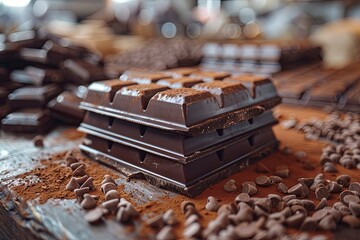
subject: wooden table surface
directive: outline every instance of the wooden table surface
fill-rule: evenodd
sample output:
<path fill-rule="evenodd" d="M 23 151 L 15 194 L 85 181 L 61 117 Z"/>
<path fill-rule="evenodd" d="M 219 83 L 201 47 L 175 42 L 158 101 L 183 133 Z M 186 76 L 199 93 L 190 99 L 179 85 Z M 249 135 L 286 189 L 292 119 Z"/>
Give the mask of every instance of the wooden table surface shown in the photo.
<path fill-rule="evenodd" d="M 128 183 L 125 177 L 119 173 L 88 159 L 86 164 L 100 168 L 118 177 L 117 182 L 133 203 L 138 207 L 142 209 L 141 213 L 142 219 L 137 220 L 135 224 L 130 226 L 117 223 L 113 218 L 109 218 L 102 224 L 94 226 L 88 224 L 83 218 L 84 212 L 73 198 L 67 199 L 51 198 L 43 203 L 39 203 L 39 198 L 47 192 L 40 193 L 38 198 L 25 200 L 23 195 L 16 186 L 25 186 L 30 180 L 24 181 L 23 177 L 34 178 L 34 184 L 42 180 L 41 176 L 32 176 L 31 172 L 43 165 L 44 154 L 52 155 L 70 150 L 77 149 L 82 137 L 74 128 L 60 127 L 46 136 L 44 149 L 34 147 L 30 137 L 17 136 L 1 133 L 0 148 L 0 239 L 128 239 L 153 238 L 156 233 L 143 228 L 141 222 L 151 213 L 158 213 L 172 207 L 178 217 L 182 222 L 184 218 L 180 212 L 180 202 L 187 198 L 152 186 L 142 180 L 132 180 Z M 308 160 L 316 165 L 315 169 L 310 171 L 302 169 L 302 164 L 292 155 L 285 155 L 279 151 L 261 161 L 273 171 L 276 165 L 285 164 L 290 167 L 290 177 L 284 181 L 290 186 L 300 177 L 313 177 L 322 170 L 319 161 L 322 147 L 326 144 L 325 142 L 304 140 L 304 135 L 294 130 L 285 130 L 279 125 L 273 128 L 281 146 L 287 145 L 295 152 L 300 150 L 305 152 Z M 203 226 L 217 215 L 207 212 L 204 208 L 207 197 L 211 195 L 221 200 L 221 203 L 228 203 L 233 200 L 238 193 L 228 193 L 223 191 L 222 187 L 227 180 L 224 180 L 210 188 L 196 198 L 192 199 L 204 217 L 202 221 Z M 327 113 L 317 109 L 283 106 L 281 105 L 275 109 L 276 114 L 280 114 L 283 118 L 294 117 L 300 120 L 325 117 Z M 341 225 L 336 232 L 332 233 L 321 232 L 334 239 L 359 239 L 360 230 L 353 230 Z M 237 181 L 238 185 L 247 180 L 254 180 L 256 175 L 253 165 L 245 170 L 230 177 Z M 338 166 L 340 172 L 349 174 L 355 181 L 360 181 L 360 170 L 348 170 Z M 278 193 L 275 186 L 267 188 L 260 188 L 257 196 L 262 197 L 271 192 Z M 53 163 L 65 168 L 63 159 L 53 158 Z M 335 174 L 324 174 L 327 178 L 335 179 Z M 182 227 L 180 223 L 177 232 L 180 236 Z M 331 204 L 338 199 L 330 199 Z"/>

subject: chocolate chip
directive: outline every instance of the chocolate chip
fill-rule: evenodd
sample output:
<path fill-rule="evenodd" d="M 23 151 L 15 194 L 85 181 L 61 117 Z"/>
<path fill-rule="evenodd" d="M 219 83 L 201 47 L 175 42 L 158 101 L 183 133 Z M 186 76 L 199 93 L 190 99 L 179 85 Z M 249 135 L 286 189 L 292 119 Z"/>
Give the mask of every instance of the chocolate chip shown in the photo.
<path fill-rule="evenodd" d="M 306 217 L 305 215 L 301 214 L 296 214 L 294 215 L 293 215 L 286 219 L 286 223 L 289 227 L 293 227 L 296 228 L 300 226 Z"/>
<path fill-rule="evenodd" d="M 318 221 L 322 219 L 329 214 L 329 210 L 328 208 L 325 208 L 315 211 L 313 215 L 312 214 L 312 218 L 313 218 Z"/>
<path fill-rule="evenodd" d="M 235 203 L 238 204 L 240 202 L 250 203 L 252 201 L 249 194 L 245 193 L 240 193 L 235 199 Z"/>
<path fill-rule="evenodd" d="M 288 155 L 289 155 L 293 153 L 292 149 L 288 146 L 284 146 L 284 147 L 280 149 L 281 153 Z"/>
<path fill-rule="evenodd" d="M 331 193 L 340 193 L 342 191 L 343 187 L 343 186 L 334 181 L 330 181 L 329 186 L 328 184 L 330 192 Z"/>
<path fill-rule="evenodd" d="M 325 183 L 325 179 L 323 174 L 321 173 L 320 173 L 316 175 L 314 179 L 314 183 L 318 183 L 317 184 L 321 183 Z"/>
<path fill-rule="evenodd" d="M 276 194 L 268 194 L 268 199 L 269 199 L 271 203 L 271 207 L 274 208 L 276 208 L 277 209 L 279 204 L 281 201 L 282 200 L 280 196 Z"/>
<path fill-rule="evenodd" d="M 242 223 L 237 226 L 236 225 L 235 231 L 238 237 L 238 238 L 243 239 L 250 239 L 255 235 L 259 228 L 257 227 L 255 223 L 249 223 L 243 222 L 245 223 Z"/>
<path fill-rule="evenodd" d="M 117 188 L 117 187 L 114 183 L 108 182 L 109 183 L 102 184 L 101 187 L 101 191 L 105 194 L 111 190 L 116 190 Z"/>
<path fill-rule="evenodd" d="M 260 186 L 265 187 L 267 187 L 271 185 L 271 181 L 269 177 L 265 176 L 259 176 L 255 179 L 255 183 Z"/>
<path fill-rule="evenodd" d="M 278 191 L 281 193 L 286 194 L 288 190 L 288 187 L 282 182 L 280 182 L 277 186 Z"/>
<path fill-rule="evenodd" d="M 85 193 L 86 193 L 90 192 L 90 188 L 88 187 L 84 187 L 86 188 L 79 188 L 74 190 L 75 195 L 77 196 L 79 200 L 82 200 Z"/>
<path fill-rule="evenodd" d="M 270 172 L 268 168 L 268 167 L 263 164 L 259 162 L 256 164 L 255 172 L 256 171 L 258 173 L 268 173 Z"/>
<path fill-rule="evenodd" d="M 220 207 L 217 212 L 219 216 L 220 215 L 223 214 L 227 215 L 236 213 L 237 211 L 237 206 L 233 203 L 229 203 L 231 204 L 225 204 Z M 245 203 L 240 202 L 239 205 L 243 204 L 248 205 Z"/>
<path fill-rule="evenodd" d="M 344 187 L 348 187 L 350 183 L 351 179 L 352 178 L 348 175 L 345 174 L 341 175 L 336 178 L 336 182 Z"/>
<path fill-rule="evenodd" d="M 286 203 L 287 207 L 288 206 L 298 205 L 303 206 L 303 201 L 302 203 L 301 199 L 299 199 L 295 198 L 295 199 L 288 200 Z"/>
<path fill-rule="evenodd" d="M 79 185 L 73 176 L 68 183 L 65 188 L 67 190 L 72 191 L 79 187 Z"/>
<path fill-rule="evenodd" d="M 298 152 L 294 152 L 296 153 L 294 154 L 296 158 L 300 160 L 306 157 L 306 153 L 303 151 L 296 151 Z"/>
<path fill-rule="evenodd" d="M 262 209 L 267 212 L 270 212 L 271 208 L 271 202 L 269 198 L 256 198 L 254 199 L 254 203 L 257 207 L 258 206 Z"/>
<path fill-rule="evenodd" d="M 237 190 L 236 181 L 233 179 L 232 179 L 225 183 L 224 187 L 223 185 L 223 190 L 230 193 L 232 192 L 236 192 Z"/>
<path fill-rule="evenodd" d="M 189 201 L 182 201 L 181 204 L 181 209 L 183 214 L 185 214 L 187 209 L 191 208 L 195 208 L 195 204 L 193 202 Z"/>
<path fill-rule="evenodd" d="M 220 205 L 217 199 L 211 196 L 209 196 L 207 200 L 207 202 L 205 206 L 205 209 L 209 211 L 217 212 L 218 208 L 219 210 Z"/>
<path fill-rule="evenodd" d="M 338 172 L 338 171 L 335 166 L 332 162 L 328 162 L 326 163 L 325 163 L 323 168 L 324 172 L 333 173 Z"/>
<path fill-rule="evenodd" d="M 340 199 L 344 204 L 344 197 L 348 195 L 355 195 L 355 193 L 349 190 L 345 190 L 341 192 L 340 195 Z"/>
<path fill-rule="evenodd" d="M 175 215 L 173 210 L 171 209 L 167 210 L 163 215 L 163 220 L 166 225 L 170 225 L 172 226 L 177 224 L 178 222 L 178 221 Z"/>
<path fill-rule="evenodd" d="M 125 223 L 129 222 L 131 218 L 129 213 L 126 209 L 126 208 L 122 207 L 124 208 L 119 208 L 116 215 L 116 220 L 121 223 Z"/>
<path fill-rule="evenodd" d="M 351 169 L 355 168 L 356 165 L 354 160 L 350 157 L 342 157 L 340 160 L 340 164 L 346 168 L 349 169 Z"/>
<path fill-rule="evenodd" d="M 296 195 L 296 196 L 301 198 L 305 197 L 304 187 L 303 184 L 299 183 L 295 185 L 289 189 L 288 189 L 287 193 L 289 194 L 293 194 Z"/>
<path fill-rule="evenodd" d="M 344 196 L 343 199 L 343 203 L 347 205 L 349 205 L 350 202 L 358 203 L 360 200 L 360 198 L 359 197 L 355 195 L 349 195 L 351 194 Z"/>
<path fill-rule="evenodd" d="M 100 222 L 102 219 L 103 214 L 103 210 L 99 208 L 95 208 L 95 209 L 88 211 L 85 215 L 85 220 L 91 224 L 94 224 Z"/>
<path fill-rule="evenodd" d="M 349 215 L 342 217 L 342 222 L 349 226 L 349 227 L 354 228 L 360 228 L 360 219 L 356 217 Z"/>
<path fill-rule="evenodd" d="M 277 166 L 275 171 L 275 175 L 281 177 L 281 178 L 285 178 L 289 177 L 289 171 L 288 167 L 284 165 L 279 165 L 281 166 Z"/>
<path fill-rule="evenodd" d="M 85 165 L 82 165 L 80 166 L 73 171 L 73 176 L 76 176 L 77 177 L 86 175 L 85 170 Z"/>
<path fill-rule="evenodd" d="M 73 171 L 77 168 L 82 165 L 85 165 L 83 163 L 79 162 L 74 162 L 76 163 L 72 163 L 70 166 L 70 167 L 72 170 Z"/>
<path fill-rule="evenodd" d="M 359 195 L 360 193 L 360 183 L 358 182 L 352 182 L 351 184 L 350 182 L 349 189 L 349 190 L 354 191 L 356 191 Z"/>
<path fill-rule="evenodd" d="M 308 212 L 315 210 L 315 203 L 312 201 L 308 199 L 303 199 L 300 201 L 304 204 L 303 205 Z"/>
<path fill-rule="evenodd" d="M 337 227 L 337 225 L 332 216 L 325 216 L 325 217 L 321 219 L 319 223 L 319 227 L 323 230 L 335 230 Z"/>
<path fill-rule="evenodd" d="M 69 151 L 70 152 L 67 152 L 65 156 L 66 166 L 69 167 L 70 167 L 70 165 L 79 161 L 78 159 L 73 156 L 73 152 Z"/>
<path fill-rule="evenodd" d="M 313 164 L 311 161 L 305 160 L 303 163 L 303 169 L 307 170 L 311 171 L 309 170 L 314 170 L 315 168 L 314 162 Z"/>
<path fill-rule="evenodd" d="M 257 191 L 257 187 L 252 184 L 251 184 L 248 182 L 244 182 L 242 185 L 242 191 L 243 193 L 247 193 L 248 195 L 252 196 L 256 194 L 258 190 Z"/>
<path fill-rule="evenodd" d="M 43 148 L 44 146 L 44 141 L 42 136 L 38 135 L 39 136 L 35 136 L 32 141 L 33 141 L 34 146 L 38 148 Z"/>
<path fill-rule="evenodd" d="M 320 200 L 324 198 L 328 199 L 327 198 L 331 195 L 330 194 L 329 190 L 325 187 L 318 187 L 317 189 L 316 187 L 315 194 L 316 198 Z"/>
<path fill-rule="evenodd" d="M 145 225 L 149 226 L 155 229 L 159 229 L 163 227 L 164 225 L 162 218 L 162 215 L 159 215 L 155 216 L 149 219 L 145 222 Z"/>
<path fill-rule="evenodd" d="M 186 238 L 197 237 L 201 234 L 201 227 L 200 223 L 196 222 L 195 222 L 191 224 L 186 227 L 185 228 L 183 232 L 183 236 Z"/>
<path fill-rule="evenodd" d="M 360 217 L 360 204 L 353 202 L 349 202 L 349 209 L 353 216 L 354 215 L 356 217 Z"/>
<path fill-rule="evenodd" d="M 300 178 L 299 177 L 298 182 L 303 183 L 307 186 L 310 187 L 314 182 L 314 178 Z"/>
<path fill-rule="evenodd" d="M 117 199 L 112 199 L 107 201 L 106 201 L 102 203 L 102 206 L 107 209 L 111 212 L 115 213 L 117 209 L 117 207 L 119 200 Z"/>
<path fill-rule="evenodd" d="M 192 215 L 191 215 L 185 220 L 184 225 L 185 226 L 187 226 L 195 222 L 199 222 L 200 219 L 198 215 L 194 214 Z"/>
<path fill-rule="evenodd" d="M 115 190 L 112 190 L 108 191 L 105 195 L 105 199 L 106 201 L 114 199 L 118 199 L 120 198 L 120 194 Z"/>
<path fill-rule="evenodd" d="M 328 206 L 327 201 L 327 199 L 326 198 L 322 198 L 318 205 L 317 206 L 315 210 L 319 210 L 324 208 L 324 207 Z"/>
<path fill-rule="evenodd" d="M 75 177 L 75 179 L 79 185 L 81 185 L 89 178 L 88 175 L 85 175 L 81 177 Z"/>
<path fill-rule="evenodd" d="M 156 240 L 175 240 L 177 238 L 174 230 L 171 226 L 166 226 L 162 228 L 156 236 Z"/>
<path fill-rule="evenodd" d="M 341 157 L 341 155 L 336 153 L 331 153 L 333 154 L 330 154 L 329 158 L 331 162 L 336 163 L 338 163 Z"/>
<path fill-rule="evenodd" d="M 115 180 L 109 175 L 105 175 L 101 183 L 101 185 L 104 185 L 106 183 L 112 183 L 116 185 Z"/>
<path fill-rule="evenodd" d="M 81 202 L 81 207 L 84 209 L 92 209 L 96 207 L 96 200 L 92 198 L 90 194 L 84 194 L 83 196 L 83 200 Z"/>
<path fill-rule="evenodd" d="M 269 177 L 272 184 L 277 184 L 283 181 L 283 179 L 281 177 L 277 176 L 271 176 Z"/>
<path fill-rule="evenodd" d="M 317 220 L 313 219 L 315 218 L 310 217 L 306 217 L 302 224 L 301 223 L 300 230 L 305 231 L 314 231 L 318 228 L 318 224 Z"/>
<path fill-rule="evenodd" d="M 85 187 L 89 187 L 91 191 L 94 191 L 95 190 L 95 186 L 93 182 L 94 180 L 94 178 L 90 177 L 81 185 L 81 188 Z"/>

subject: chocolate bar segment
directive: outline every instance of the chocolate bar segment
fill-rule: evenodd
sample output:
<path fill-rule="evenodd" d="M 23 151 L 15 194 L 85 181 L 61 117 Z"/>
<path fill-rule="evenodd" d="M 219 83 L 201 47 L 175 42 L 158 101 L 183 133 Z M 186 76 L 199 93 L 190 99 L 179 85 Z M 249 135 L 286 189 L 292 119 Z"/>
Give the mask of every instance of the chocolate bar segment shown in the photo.
<path fill-rule="evenodd" d="M 80 84 L 85 84 L 96 81 L 108 79 L 104 72 L 102 68 L 98 66 L 94 66 L 94 65 L 88 62 L 81 59 L 68 59 L 63 62 L 63 67 L 67 72 L 66 77 L 72 82 Z"/>
<path fill-rule="evenodd" d="M 35 108 L 28 109 L 21 109 L 17 111 L 13 112 L 9 114 L 1 121 L 2 125 L 2 130 L 11 132 L 32 133 L 45 133 L 49 131 L 53 126 L 53 122 L 50 116 L 50 112 L 48 110 Z"/>
<path fill-rule="evenodd" d="M 171 75 L 167 73 L 163 72 L 142 72 L 131 70 L 130 71 L 126 71 L 121 75 L 119 79 L 122 81 L 130 81 L 135 82 L 139 84 L 147 84 L 154 83 L 161 79 L 170 77 Z"/>
<path fill-rule="evenodd" d="M 170 189 L 179 191 L 190 196 L 194 196 L 200 193 L 210 185 L 233 173 L 234 169 L 229 171 L 227 167 L 236 165 L 241 167 L 236 167 L 237 171 L 247 166 L 252 159 L 258 158 L 271 152 L 276 148 L 278 144 L 270 128 L 265 128 L 260 134 L 254 135 L 235 141 L 222 149 L 218 151 L 210 153 L 203 157 L 190 162 L 186 164 L 182 164 L 168 159 L 114 142 L 102 139 L 88 134 L 80 148 L 85 152 L 93 156 L 98 160 L 104 162 L 122 170 L 131 169 L 135 171 L 143 173 L 146 177 L 150 177 L 151 179 L 158 178 L 163 184 L 149 181 L 155 185 L 165 187 L 164 184 Z M 207 178 L 207 183 L 199 187 L 198 183 L 205 180 Z M 216 176 L 214 179 L 210 176 Z"/>
<path fill-rule="evenodd" d="M 201 78 L 189 77 L 181 77 L 179 78 L 166 78 L 158 81 L 157 84 L 166 86 L 173 89 L 176 88 L 189 88 L 199 83 L 201 83 L 203 82 Z"/>
<path fill-rule="evenodd" d="M 265 109 L 257 106 L 257 98 L 253 99 L 249 94 L 246 95 L 246 89 L 239 87 L 233 89 L 239 93 L 227 94 L 222 94 L 223 102 L 227 105 L 221 106 L 216 96 L 209 91 L 198 90 L 194 88 L 168 89 L 163 86 L 155 84 L 126 86 L 117 91 L 113 101 L 111 102 L 109 92 L 115 92 L 110 90 L 100 90 L 112 88 L 110 82 L 100 82 L 90 86 L 88 95 L 81 104 L 81 108 L 85 110 L 91 111 L 145 125 L 176 131 L 188 132 L 191 135 L 201 132 L 212 131 L 216 129 L 227 127 L 260 114 Z M 228 89 L 231 84 L 227 83 L 217 85 L 217 88 L 222 87 Z M 239 98 L 232 98 L 237 94 L 243 96 L 242 102 L 238 102 Z M 104 87 L 98 87 L 103 83 Z M 116 80 L 113 80 L 117 84 Z"/>
<path fill-rule="evenodd" d="M 200 71 L 198 72 L 193 73 L 189 76 L 194 77 L 199 77 L 203 79 L 203 81 L 207 82 L 217 80 L 221 80 L 227 77 L 231 76 L 232 75 L 228 72 L 216 71 Z"/>
<path fill-rule="evenodd" d="M 61 92 L 61 90 L 58 86 L 54 85 L 45 85 L 47 86 L 39 87 L 26 87 L 20 88 L 14 91 L 8 96 L 9 102 L 9 104 L 12 109 L 25 108 L 40 108 L 46 106 L 47 103 L 54 97 Z"/>
<path fill-rule="evenodd" d="M 273 117 L 271 111 L 267 111 L 247 121 L 243 121 L 230 127 L 209 132 L 194 136 L 186 136 L 177 132 L 165 131 L 160 129 L 137 124 L 131 122 L 102 115 L 91 112 L 87 112 L 85 117 L 80 126 L 79 130 L 92 135 L 123 144 L 128 146 L 137 148 L 154 154 L 185 163 L 204 155 L 208 151 L 222 148 L 229 141 L 233 141 L 234 139 L 249 133 L 254 134 L 257 130 L 266 126 L 271 127 L 277 122 Z"/>

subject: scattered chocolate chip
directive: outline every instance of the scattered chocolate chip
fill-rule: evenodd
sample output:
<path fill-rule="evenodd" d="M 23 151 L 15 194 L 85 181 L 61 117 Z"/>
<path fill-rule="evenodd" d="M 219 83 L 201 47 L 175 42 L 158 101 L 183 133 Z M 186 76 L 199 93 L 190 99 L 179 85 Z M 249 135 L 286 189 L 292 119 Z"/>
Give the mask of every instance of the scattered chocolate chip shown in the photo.
<path fill-rule="evenodd" d="M 73 176 L 79 177 L 82 176 L 86 175 L 85 169 L 85 165 L 82 165 L 80 166 L 73 171 Z"/>
<path fill-rule="evenodd" d="M 360 193 L 360 183 L 358 182 L 352 182 L 351 184 L 350 182 L 349 189 L 351 191 L 356 191 L 359 195 Z"/>
<path fill-rule="evenodd" d="M 236 181 L 233 179 L 232 179 L 225 183 L 224 187 L 223 185 L 223 190 L 230 193 L 232 192 L 236 192 L 237 190 Z"/>
<path fill-rule="evenodd" d="M 96 207 L 96 200 L 92 198 L 90 194 L 84 194 L 83 196 L 83 200 L 81 202 L 81 207 L 84 209 L 92 209 Z"/>
<path fill-rule="evenodd" d="M 174 230 L 171 226 L 166 226 L 162 228 L 156 236 L 156 240 L 175 240 L 177 238 Z"/>
<path fill-rule="evenodd" d="M 250 196 L 252 196 L 256 194 L 258 190 L 257 189 L 256 184 L 255 186 L 252 184 L 248 182 L 244 182 L 242 185 L 242 193 L 246 193 Z"/>
<path fill-rule="evenodd" d="M 101 183 L 101 185 L 104 185 L 106 183 L 112 183 L 116 185 L 115 180 L 109 175 L 105 175 Z"/>
<path fill-rule="evenodd" d="M 207 202 L 205 206 L 205 209 L 209 211 L 215 212 L 219 209 L 220 205 L 217 199 L 211 196 L 209 196 L 207 200 Z"/>
<path fill-rule="evenodd" d="M 233 214 L 237 212 L 237 206 L 233 203 L 229 203 L 231 204 L 225 204 L 220 207 L 217 212 L 218 214 L 218 216 L 222 214 L 226 215 Z M 245 203 L 240 202 L 239 205 L 240 206 L 242 204 L 248 205 Z"/>
<path fill-rule="evenodd" d="M 76 182 L 81 186 L 85 181 L 89 178 L 88 175 L 86 175 L 79 177 L 75 177 Z"/>
<path fill-rule="evenodd" d="M 339 193 L 341 192 L 343 188 L 342 185 L 341 185 L 334 181 L 330 181 L 329 186 L 328 184 L 330 193 Z"/>
<path fill-rule="evenodd" d="M 298 152 L 294 152 L 296 153 L 294 154 L 296 158 L 300 160 L 306 157 L 306 153 L 303 151 L 296 151 Z"/>
<path fill-rule="evenodd" d="M 289 171 L 288 167 L 284 165 L 279 165 L 281 166 L 277 166 L 275 171 L 275 175 L 281 177 L 281 178 L 285 178 L 289 177 Z"/>
<path fill-rule="evenodd" d="M 315 168 L 314 162 L 313 164 L 311 161 L 307 160 L 306 159 L 303 163 L 303 169 L 307 170 L 311 171 L 309 170 L 314 170 Z"/>
<path fill-rule="evenodd" d="M 337 227 L 337 225 L 332 216 L 328 215 L 321 219 L 319 223 L 319 227 L 323 230 L 335 230 Z"/>
<path fill-rule="evenodd" d="M 301 214 L 295 214 L 286 219 L 286 223 L 289 227 L 293 227 L 296 228 L 300 226 L 306 217 L 305 215 Z"/>
<path fill-rule="evenodd" d="M 286 194 L 288 190 L 288 187 L 282 182 L 280 182 L 277 186 L 278 191 L 281 193 Z"/>
<path fill-rule="evenodd" d="M 195 222 L 191 224 L 186 227 L 185 228 L 183 232 L 183 236 L 186 238 L 197 237 L 201 234 L 201 227 L 200 223 L 196 222 Z"/>
<path fill-rule="evenodd" d="M 251 239 L 256 233 L 259 228 L 257 227 L 255 223 L 248 223 L 244 222 L 235 227 L 235 231 L 238 237 L 238 238 L 243 239 Z"/>
<path fill-rule="evenodd" d="M 189 201 L 182 201 L 181 204 L 181 209 L 183 214 L 185 214 L 188 209 L 190 208 L 194 209 L 195 208 L 195 204 L 193 202 Z"/>
<path fill-rule="evenodd" d="M 314 182 L 314 178 L 300 178 L 299 177 L 298 182 L 303 183 L 307 186 L 310 187 Z"/>
<path fill-rule="evenodd" d="M 70 167 L 72 170 L 73 171 L 79 167 L 79 166 L 84 165 L 83 163 L 79 162 L 74 162 L 76 163 L 72 163 L 70 166 Z"/>
<path fill-rule="evenodd" d="M 258 176 L 257 178 L 256 176 L 255 183 L 258 185 L 263 187 L 267 187 L 271 185 L 271 181 L 269 177 L 265 176 Z"/>
<path fill-rule="evenodd" d="M 95 190 L 95 186 L 93 182 L 94 180 L 94 178 L 90 177 L 81 185 L 81 188 L 85 187 L 89 187 L 91 191 L 94 191 Z"/>
<path fill-rule="evenodd" d="M 315 210 L 315 203 L 312 201 L 308 199 L 303 199 L 301 200 L 303 204 L 303 205 L 308 212 Z"/>
<path fill-rule="evenodd" d="M 117 187 L 114 183 L 108 182 L 109 183 L 105 183 L 101 185 L 101 191 L 105 194 L 111 190 L 116 190 L 117 188 Z"/>
<path fill-rule="evenodd" d="M 125 223 L 129 222 L 131 218 L 129 212 L 125 209 L 127 208 L 121 207 L 123 208 L 119 208 L 116 215 L 116 220 L 121 223 Z"/>
<path fill-rule="evenodd" d="M 287 202 L 291 200 L 296 199 L 296 195 L 292 194 L 290 195 L 285 196 L 281 199 L 285 202 Z"/>
<path fill-rule="evenodd" d="M 198 215 L 194 214 L 192 215 L 191 215 L 185 220 L 184 225 L 185 226 L 187 226 L 195 222 L 199 222 L 200 219 Z"/>
<path fill-rule="evenodd" d="M 327 198 L 331 195 L 330 194 L 329 190 L 325 187 L 318 187 L 317 189 L 316 187 L 315 194 L 316 198 L 320 200 L 324 198 L 328 199 Z"/>
<path fill-rule="evenodd" d="M 360 204 L 353 202 L 349 202 L 349 209 L 353 216 L 358 217 L 360 217 Z"/>
<path fill-rule="evenodd" d="M 355 195 L 349 195 L 351 194 L 344 196 L 343 199 L 343 203 L 347 205 L 349 205 L 350 202 L 358 203 L 360 200 L 360 198 L 359 197 Z"/>
<path fill-rule="evenodd" d="M 38 148 L 43 148 L 44 146 L 44 141 L 42 136 L 38 135 L 39 136 L 35 136 L 32 141 L 33 141 L 34 146 Z"/>
<path fill-rule="evenodd" d="M 333 173 L 338 172 L 338 171 L 335 166 L 332 162 L 328 162 L 326 163 L 325 163 L 323 168 L 324 172 Z"/>
<path fill-rule="evenodd" d="M 79 187 L 79 185 L 73 176 L 68 183 L 65 188 L 66 190 L 73 191 L 77 188 Z"/>
<path fill-rule="evenodd" d="M 163 219 L 162 215 L 159 215 L 155 216 L 149 219 L 145 222 L 146 225 L 151 227 L 155 229 L 159 229 L 163 227 L 164 226 Z"/>
<path fill-rule="evenodd" d="M 303 198 L 305 197 L 304 186 L 302 183 L 299 183 L 297 184 L 292 187 L 288 189 L 287 193 L 289 194 L 293 194 L 297 196 L 298 197 Z"/>
<path fill-rule="evenodd" d="M 173 210 L 171 209 L 167 210 L 163 215 L 163 220 L 166 225 L 170 225 L 173 226 L 177 224 L 178 222 L 177 218 L 176 217 Z"/>
<path fill-rule="evenodd" d="M 345 174 L 341 175 L 336 178 L 336 182 L 344 187 L 348 187 L 350 183 L 351 179 L 352 178 L 348 175 Z"/>
<path fill-rule="evenodd" d="M 280 149 L 281 153 L 288 155 L 292 154 L 293 152 L 291 148 L 287 146 L 284 146 L 284 147 Z"/>
<path fill-rule="evenodd" d="M 281 177 L 277 176 L 271 176 L 269 177 L 272 184 L 277 184 L 283 181 L 283 179 Z"/>
<path fill-rule="evenodd" d="M 88 211 L 85 215 L 85 220 L 91 224 L 94 224 L 100 222 L 102 219 L 103 214 L 103 210 L 99 208 L 95 208 L 95 209 Z"/>
<path fill-rule="evenodd" d="M 354 228 L 360 228 L 360 219 L 356 217 L 349 215 L 342 217 L 342 222 L 349 226 L 349 227 Z"/>
<path fill-rule="evenodd" d="M 235 199 L 235 203 L 238 204 L 241 202 L 250 203 L 252 201 L 249 194 L 245 193 L 240 193 Z"/>
<path fill-rule="evenodd" d="M 331 154 L 330 154 L 329 158 L 331 162 L 336 163 L 338 163 L 341 157 L 341 155 L 337 153 L 333 153 Z"/>
<path fill-rule="evenodd" d="M 328 205 L 327 203 L 327 199 L 326 198 L 322 198 L 318 205 L 317 206 L 315 210 L 317 211 L 318 210 L 322 209 Z"/>
<path fill-rule="evenodd" d="M 85 193 L 89 193 L 90 192 L 90 188 L 88 187 L 84 187 L 86 188 L 79 188 L 74 190 L 75 195 L 77 196 L 79 200 L 82 200 Z"/>
<path fill-rule="evenodd" d="M 107 209 L 111 212 L 114 212 L 112 213 L 116 212 L 118 203 L 120 201 L 117 199 L 113 199 L 106 201 L 102 203 L 102 206 Z"/>
<path fill-rule="evenodd" d="M 354 192 L 353 192 L 349 190 L 345 190 L 340 193 L 340 198 L 341 202 L 345 203 L 344 202 L 344 197 L 348 195 L 355 195 Z"/>
<path fill-rule="evenodd" d="M 120 198 L 120 194 L 115 190 L 109 190 L 105 195 L 105 199 L 106 201 L 114 199 L 118 199 Z"/>
<path fill-rule="evenodd" d="M 282 200 L 280 196 L 276 194 L 268 194 L 268 199 L 269 199 L 271 203 L 271 207 L 277 209 L 279 204 L 281 201 Z"/>
<path fill-rule="evenodd" d="M 313 219 L 315 218 L 310 217 L 306 217 L 302 224 L 301 223 L 300 230 L 305 231 L 314 231 L 318 228 L 318 224 L 317 220 Z"/>
<path fill-rule="evenodd" d="M 271 210 L 271 202 L 269 198 L 255 198 L 254 201 L 255 206 L 258 206 L 263 210 L 267 212 L 270 212 Z"/>
<path fill-rule="evenodd" d="M 263 164 L 259 162 L 256 164 L 255 172 L 256 171 L 258 173 L 269 173 L 270 171 L 267 166 L 266 166 Z"/>

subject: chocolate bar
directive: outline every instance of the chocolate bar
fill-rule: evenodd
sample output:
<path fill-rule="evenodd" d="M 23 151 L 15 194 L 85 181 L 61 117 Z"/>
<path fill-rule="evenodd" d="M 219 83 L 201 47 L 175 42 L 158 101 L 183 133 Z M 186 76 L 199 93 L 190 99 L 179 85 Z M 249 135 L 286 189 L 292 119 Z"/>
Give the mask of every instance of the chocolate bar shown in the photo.
<path fill-rule="evenodd" d="M 25 109 L 21 109 L 17 111 L 13 112 L 9 114 L 1 120 L 2 126 L 2 130 L 11 132 L 32 133 L 45 133 L 49 131 L 53 126 L 53 122 L 50 116 L 50 112 L 47 110 L 35 108 L 29 108 Z"/>
<path fill-rule="evenodd" d="M 51 83 L 62 83 L 64 80 L 62 71 L 54 69 L 43 68 L 33 67 L 27 67 L 23 70 L 13 70 L 10 75 L 10 77 L 12 81 L 24 84 L 36 86 L 42 86 Z"/>
<path fill-rule="evenodd" d="M 53 118 L 66 123 L 73 124 L 79 124 L 83 118 L 85 113 L 83 110 L 79 109 L 80 102 L 82 101 L 82 98 L 76 95 L 76 93 L 71 91 L 64 91 L 54 99 L 50 101 L 47 105 L 51 112 L 51 114 Z"/>
<path fill-rule="evenodd" d="M 68 59 L 63 62 L 63 67 L 66 71 L 65 75 L 69 80 L 69 81 L 80 84 L 86 84 L 91 82 L 96 81 L 107 79 L 107 77 L 101 67 L 95 66 L 86 61 L 85 61 L 81 59 Z"/>
<path fill-rule="evenodd" d="M 58 94 L 62 91 L 57 85 L 51 84 L 53 85 L 48 85 L 40 87 L 26 87 L 20 88 L 14 91 L 8 96 L 9 104 L 12 109 L 25 108 L 40 108 L 46 106 L 47 103 Z"/>
<path fill-rule="evenodd" d="M 226 146 L 222 149 L 208 154 L 202 157 L 185 164 L 177 162 L 134 148 L 87 134 L 80 148 L 86 153 L 89 154 L 97 160 L 103 162 L 116 168 L 126 174 L 130 174 L 136 172 L 141 172 L 148 181 L 157 186 L 172 190 L 178 191 L 192 197 L 200 193 L 210 185 L 218 181 L 227 177 L 235 172 L 239 171 L 261 157 L 270 153 L 276 149 L 278 144 L 270 128 L 265 128 L 261 133 L 249 136 L 235 141 Z"/>
<path fill-rule="evenodd" d="M 280 98 L 277 97 L 275 89 L 267 86 L 272 82 L 268 79 L 266 81 L 253 84 L 256 89 L 266 89 L 266 91 L 273 90 L 273 93 L 269 93 L 262 90 L 254 90 L 258 93 L 252 97 L 250 93 L 253 87 L 249 90 L 242 85 L 239 80 L 237 83 L 216 81 L 198 84 L 191 88 L 171 89 L 157 84 L 137 85 L 133 82 L 128 81 L 124 82 L 116 80 L 99 82 L 94 83 L 90 85 L 88 94 L 80 106 L 82 109 L 138 123 L 144 125 L 170 130 L 184 132 L 191 135 L 212 131 L 216 129 L 228 127 L 241 121 L 249 119 L 263 112 L 264 108 L 259 104 L 269 107 L 274 106 L 280 102 Z M 263 100 L 270 95 L 275 97 Z"/>
<path fill-rule="evenodd" d="M 271 111 L 268 111 L 247 121 L 241 122 L 230 127 L 194 136 L 186 136 L 176 132 L 165 131 L 160 129 L 137 124 L 127 121 L 90 112 L 87 112 L 85 117 L 79 128 L 80 131 L 99 137 L 140 149 L 148 152 L 184 163 L 191 161 L 205 154 L 209 151 L 213 151 L 222 147 L 227 144 L 227 141 L 231 141 L 244 135 L 250 133 L 255 133 L 258 129 L 272 126 L 278 122 L 273 117 Z"/>

